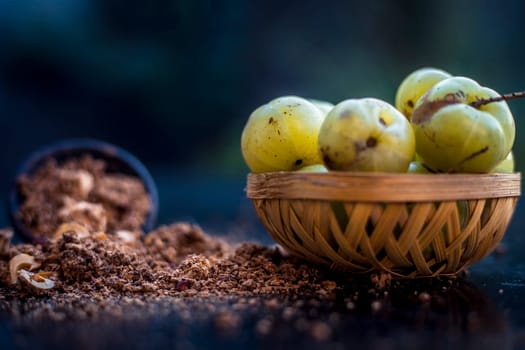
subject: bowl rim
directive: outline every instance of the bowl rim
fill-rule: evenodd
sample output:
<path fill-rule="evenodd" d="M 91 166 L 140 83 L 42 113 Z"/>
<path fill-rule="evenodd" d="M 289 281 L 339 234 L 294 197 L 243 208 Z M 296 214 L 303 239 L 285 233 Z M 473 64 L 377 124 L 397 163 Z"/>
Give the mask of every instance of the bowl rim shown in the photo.
<path fill-rule="evenodd" d="M 143 183 L 146 191 L 150 197 L 151 204 L 151 208 L 142 227 L 145 234 L 153 229 L 157 220 L 159 205 L 159 197 L 156 184 L 152 176 L 144 164 L 136 157 L 125 149 L 108 142 L 92 138 L 72 138 L 70 139 L 65 139 L 50 143 L 38 148 L 31 153 L 22 161 L 15 174 L 12 183 L 8 196 L 8 208 L 10 220 L 16 233 L 20 234 L 25 240 L 33 240 L 36 238 L 26 227 L 17 215 L 18 209 L 22 201 L 18 189 L 17 183 L 20 176 L 27 174 L 31 174 L 48 160 L 53 158 L 58 159 L 64 159 L 73 157 L 88 153 L 94 156 L 95 159 L 115 160 L 127 168 L 124 173 L 138 177 Z"/>
<path fill-rule="evenodd" d="M 519 197 L 521 193 L 521 172 L 512 173 L 456 174 L 423 174 L 352 172 L 337 171 L 321 172 L 280 171 L 264 173 L 248 173 L 247 178 L 247 185 L 245 189 L 247 197 L 253 200 L 262 199 L 303 199 L 372 202 L 416 202 L 439 201 L 470 200 L 509 197 Z"/>

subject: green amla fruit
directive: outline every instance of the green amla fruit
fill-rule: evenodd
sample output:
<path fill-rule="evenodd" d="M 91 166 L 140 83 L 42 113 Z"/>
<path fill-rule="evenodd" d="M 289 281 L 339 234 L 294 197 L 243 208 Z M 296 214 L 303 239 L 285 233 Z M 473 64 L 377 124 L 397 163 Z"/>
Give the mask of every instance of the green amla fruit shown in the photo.
<path fill-rule="evenodd" d="M 491 170 L 492 173 L 513 173 L 515 168 L 515 163 L 514 158 L 512 150 L 503 161 L 499 163 L 496 167 Z"/>
<path fill-rule="evenodd" d="M 453 77 L 442 81 L 436 84 L 419 99 L 412 114 L 411 119 L 416 139 L 416 152 L 429 167 L 440 172 L 453 172 L 484 173 L 489 172 L 507 156 L 511 150 L 515 139 L 515 126 L 512 114 L 506 102 L 494 102 L 477 106 L 473 105 L 478 101 L 500 96 L 494 90 L 481 86 L 473 80 L 465 77 Z"/>
<path fill-rule="evenodd" d="M 433 171 L 421 161 L 413 161 L 409 163 L 409 167 L 407 171 L 408 173 L 419 174 L 431 174 L 436 173 Z"/>
<path fill-rule="evenodd" d="M 386 102 L 373 98 L 364 98 L 362 99 L 350 99 L 339 103 L 330 111 L 322 125 L 319 134 L 319 153 L 326 167 L 332 170 L 378 172 L 406 172 L 410 161 L 414 158 L 415 141 L 412 128 L 406 118 L 396 109 Z"/>
<path fill-rule="evenodd" d="M 300 172 L 326 172 L 329 170 L 322 164 L 315 164 L 311 165 L 305 166 L 297 170 Z"/>
<path fill-rule="evenodd" d="M 241 148 L 244 160 L 252 172 L 257 173 L 277 171 L 289 171 L 296 170 L 307 165 L 318 164 L 322 163 L 317 150 L 317 145 L 319 130 L 325 116 L 317 107 L 306 99 L 295 96 L 286 96 L 272 100 L 268 103 L 257 108 L 250 116 L 243 130 L 241 137 Z"/>
<path fill-rule="evenodd" d="M 409 120 L 417 100 L 433 86 L 437 83 L 443 80 L 451 77 L 451 75 L 443 70 L 431 67 L 425 67 L 414 71 L 406 77 L 398 87 L 395 98 L 395 107 L 404 114 Z"/>

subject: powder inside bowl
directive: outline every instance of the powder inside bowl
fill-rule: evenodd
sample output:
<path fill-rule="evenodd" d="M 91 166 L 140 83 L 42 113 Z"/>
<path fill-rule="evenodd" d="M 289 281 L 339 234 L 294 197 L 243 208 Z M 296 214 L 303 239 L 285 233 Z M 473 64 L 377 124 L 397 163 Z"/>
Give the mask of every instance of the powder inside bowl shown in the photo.
<path fill-rule="evenodd" d="M 140 231 L 151 208 L 151 200 L 143 184 L 139 178 L 125 174 L 108 172 L 106 162 L 101 159 L 95 159 L 89 153 L 79 157 L 69 159 L 60 164 L 53 158 L 48 160 L 32 174 L 24 174 L 17 179 L 17 188 L 21 198 L 21 202 L 16 216 L 35 237 L 52 237 L 61 224 L 67 222 L 77 222 L 83 225 L 89 230 L 111 232 L 119 230 Z"/>

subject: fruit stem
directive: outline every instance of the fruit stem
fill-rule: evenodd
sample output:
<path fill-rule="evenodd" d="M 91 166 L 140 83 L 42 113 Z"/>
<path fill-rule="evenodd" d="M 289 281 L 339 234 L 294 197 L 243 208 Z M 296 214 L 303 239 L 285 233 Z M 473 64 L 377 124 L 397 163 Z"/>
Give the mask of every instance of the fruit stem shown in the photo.
<path fill-rule="evenodd" d="M 470 105 L 475 108 L 477 108 L 484 105 L 495 102 L 506 101 L 513 99 L 520 98 L 525 98 L 525 91 L 520 91 L 522 92 L 515 92 L 506 94 L 499 96 L 484 99 L 480 99 L 471 103 Z"/>

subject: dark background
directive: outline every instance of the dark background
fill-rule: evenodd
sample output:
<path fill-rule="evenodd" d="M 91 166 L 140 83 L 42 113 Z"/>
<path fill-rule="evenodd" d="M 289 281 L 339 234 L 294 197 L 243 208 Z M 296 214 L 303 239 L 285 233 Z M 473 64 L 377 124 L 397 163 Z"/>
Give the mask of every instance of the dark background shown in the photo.
<path fill-rule="evenodd" d="M 274 97 L 291 94 L 337 102 L 348 98 L 374 96 L 393 103 L 396 89 L 403 78 L 412 71 L 423 66 L 439 67 L 455 75 L 466 75 L 502 93 L 525 89 L 525 48 L 523 44 L 525 3 L 521 1 L 471 1 L 444 0 L 439 2 L 409 1 L 192 1 L 80 0 L 67 2 L 36 0 L 0 0 L 0 129 L 3 145 L 0 149 L 0 193 L 6 194 L 19 164 L 29 153 L 44 145 L 64 138 L 93 137 L 119 145 L 139 157 L 150 170 L 159 187 L 161 206 L 159 223 L 167 223 L 176 220 L 193 220 L 222 233 L 240 225 L 253 213 L 244 195 L 246 169 L 240 153 L 240 133 L 251 111 Z M 525 101 L 514 101 L 509 103 L 516 117 L 518 136 L 514 150 L 519 171 L 525 156 L 520 138 L 524 125 L 520 117 L 525 111 Z M 1 227 L 9 224 L 5 215 L 0 218 Z"/>
<path fill-rule="evenodd" d="M 240 135 L 246 119 L 255 108 L 278 96 L 291 94 L 335 102 L 354 97 L 377 97 L 393 103 L 396 90 L 405 75 L 422 66 L 435 66 L 456 75 L 468 76 L 501 93 L 525 90 L 524 1 L 467 1 L 457 0 L 425 1 L 345 1 L 141 0 L 0 0 L 0 197 L 0 228 L 9 224 L 4 206 L 18 167 L 29 154 L 40 147 L 62 139 L 84 137 L 96 138 L 121 146 L 142 160 L 157 182 L 160 198 L 159 224 L 188 219 L 213 232 L 272 243 L 256 219 L 244 192 L 247 171 L 240 152 Z M 468 295 L 449 299 L 441 311 L 400 307 L 391 315 L 346 315 L 339 331 L 345 343 L 368 348 L 470 348 L 525 348 L 525 311 L 522 304 L 525 293 L 525 262 L 523 258 L 523 200 L 503 241 L 507 249 L 503 256 L 490 256 L 469 269 L 469 280 L 491 312 L 486 312 Z M 0 343 L 8 347 L 21 338 L 25 348 L 60 348 L 107 341 L 120 345 L 149 348 L 178 341 L 178 315 L 159 320 L 86 328 L 73 322 L 54 329 L 53 323 L 24 328 L 0 319 Z M 197 344 L 211 342 L 216 348 L 283 347 L 282 339 L 273 334 L 262 344 L 249 330 L 241 338 L 215 344 L 218 335 L 199 325 L 188 338 Z M 525 161 L 523 146 L 525 99 L 509 102 L 517 123 L 517 138 L 514 149 L 517 170 L 522 172 Z M 478 318 L 488 326 L 504 320 L 506 329 L 495 333 L 498 346 L 485 342 L 483 323 L 477 331 L 466 328 L 467 320 Z M 292 332 L 285 340 L 297 347 L 309 342 L 310 337 Z M 444 321 L 442 330 L 434 322 L 409 324 L 427 314 L 430 320 Z M 283 321 L 282 333 L 290 332 L 294 326 Z M 384 342 L 385 337 L 397 339 L 396 347 Z M 310 348 L 330 348 L 323 344 L 308 344 Z M 330 315 L 333 310 L 327 309 L 320 316 Z"/>

